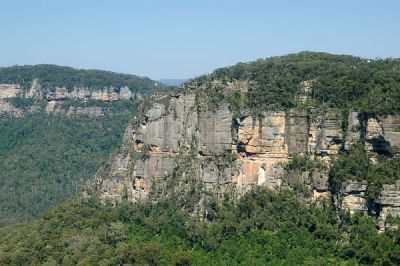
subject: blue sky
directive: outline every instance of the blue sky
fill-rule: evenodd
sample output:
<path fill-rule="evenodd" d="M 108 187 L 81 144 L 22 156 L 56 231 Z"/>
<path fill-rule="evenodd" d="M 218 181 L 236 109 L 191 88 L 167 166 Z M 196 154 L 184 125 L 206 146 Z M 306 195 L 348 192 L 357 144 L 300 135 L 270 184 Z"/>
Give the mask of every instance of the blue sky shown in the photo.
<path fill-rule="evenodd" d="M 356 55 L 369 58 L 382 57 L 400 57 L 400 1 L 378 0 L 283 0 L 277 1 L 235 0 L 66 0 L 0 0 L 0 66 L 47 63 L 84 68 L 94 68 L 148 76 L 155 79 L 164 78 L 188 78 L 211 72 L 215 68 L 255 59 L 307 50 Z"/>

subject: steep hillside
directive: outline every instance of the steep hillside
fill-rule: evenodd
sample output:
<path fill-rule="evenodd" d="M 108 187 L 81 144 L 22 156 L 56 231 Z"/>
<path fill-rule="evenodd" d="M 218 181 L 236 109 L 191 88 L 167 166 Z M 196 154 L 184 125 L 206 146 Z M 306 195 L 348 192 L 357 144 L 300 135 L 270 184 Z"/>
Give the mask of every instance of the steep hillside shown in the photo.
<path fill-rule="evenodd" d="M 91 177 L 105 161 L 111 152 L 120 145 L 124 129 L 133 115 L 134 101 L 125 101 L 118 104 L 113 103 L 108 105 L 109 112 L 101 117 L 82 115 L 69 116 L 62 114 L 48 114 L 43 111 L 32 112 L 20 117 L 0 116 L 0 226 L 28 220 L 35 218 L 42 212 L 50 209 L 59 203 L 81 192 L 80 187 L 83 181 Z"/>
<path fill-rule="evenodd" d="M 212 74 L 195 80 L 184 85 L 181 92 L 167 96 L 151 98 L 152 106 L 145 104 L 138 108 L 137 115 L 126 131 L 122 147 L 98 172 L 92 185 L 87 186 L 86 194 L 96 195 L 105 201 L 120 202 L 149 198 L 155 200 L 173 194 L 178 198 L 187 190 L 197 191 L 197 205 L 193 209 L 202 212 L 202 203 L 210 194 L 221 198 L 238 197 L 254 186 L 263 186 L 272 190 L 295 189 L 305 201 L 316 202 L 328 198 L 337 209 L 354 213 L 359 212 L 375 216 L 379 230 L 398 227 L 389 217 L 400 216 L 399 166 L 400 130 L 399 101 L 391 101 L 400 97 L 398 68 L 400 60 L 363 60 L 358 58 L 314 53 L 301 53 L 278 58 L 268 59 L 218 70 Z M 365 105 L 371 98 L 381 105 Z M 350 164 L 364 160 L 358 169 Z M 335 97 L 329 97 L 329 91 L 336 92 Z M 328 96 L 320 100 L 321 91 Z M 357 72 L 360 66 L 366 67 L 364 71 Z M 350 98 L 351 93 L 360 95 L 356 98 Z M 369 75 L 359 77 L 364 72 Z"/>
<path fill-rule="evenodd" d="M 163 87 L 147 78 L 96 70 L 79 70 L 68 67 L 62 67 L 51 65 L 37 65 L 35 66 L 17 66 L 0 69 L 0 211 L 0 226 L 28 220 L 37 217 L 40 213 L 49 209 L 79 192 L 82 181 L 92 176 L 107 157 L 120 143 L 124 129 L 133 114 L 136 100 Z"/>
<path fill-rule="evenodd" d="M 0 114 L 9 114 L 15 116 L 20 116 L 28 112 L 35 112 L 43 109 L 48 113 L 63 113 L 69 115 L 82 114 L 99 117 L 104 115 L 107 111 L 103 103 L 129 100 L 135 98 L 141 98 L 145 95 L 157 91 L 162 91 L 165 87 L 163 84 L 153 81 L 148 78 L 97 70 L 81 70 L 53 65 L 36 65 L 32 66 L 17 66 L 4 68 L 0 68 Z"/>

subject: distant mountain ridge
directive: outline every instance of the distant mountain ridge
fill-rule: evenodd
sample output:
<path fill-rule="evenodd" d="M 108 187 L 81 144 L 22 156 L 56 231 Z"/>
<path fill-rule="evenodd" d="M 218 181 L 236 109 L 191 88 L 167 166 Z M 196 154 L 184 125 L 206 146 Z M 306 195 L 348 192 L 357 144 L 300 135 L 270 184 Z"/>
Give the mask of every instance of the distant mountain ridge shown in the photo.
<path fill-rule="evenodd" d="M 103 116 L 106 110 L 99 107 L 99 102 L 109 102 L 125 100 L 129 100 L 133 98 L 141 98 L 143 94 L 159 91 L 163 90 L 166 86 L 146 77 L 140 77 L 135 75 L 115 73 L 114 72 L 98 70 L 86 70 L 54 65 L 33 65 L 31 66 L 16 66 L 0 68 L 0 114 L 4 113 L 19 116 L 27 112 L 42 110 L 45 107 L 46 112 L 56 112 L 70 114 L 86 114 L 94 116 Z M 69 102 L 66 107 L 65 102 Z M 73 103 L 71 107 L 71 100 Z"/>
<path fill-rule="evenodd" d="M 41 64 L 39 65 L 31 65 L 4 67 L 0 67 L 0 83 L 8 83 L 18 84 L 24 87 L 30 87 L 32 80 L 37 79 L 39 80 L 41 85 L 46 88 L 65 87 L 71 90 L 75 87 L 83 87 L 101 89 L 105 87 L 122 87 L 127 86 L 133 91 L 142 91 L 160 88 L 163 85 L 147 77 L 142 77 L 134 75 L 101 70 L 94 70 L 76 69 L 71 67 L 46 64 Z"/>

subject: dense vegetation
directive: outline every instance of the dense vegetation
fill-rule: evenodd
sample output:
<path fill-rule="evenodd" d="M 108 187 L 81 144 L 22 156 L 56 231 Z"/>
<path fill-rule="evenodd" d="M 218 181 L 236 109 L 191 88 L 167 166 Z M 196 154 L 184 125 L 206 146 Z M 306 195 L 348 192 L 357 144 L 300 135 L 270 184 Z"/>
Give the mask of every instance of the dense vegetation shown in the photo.
<path fill-rule="evenodd" d="M 83 116 L 68 116 L 56 114 L 49 114 L 42 112 L 27 113 L 22 117 L 0 116 L 0 225 L 8 224 L 27 220 L 36 217 L 41 212 L 46 210 L 80 192 L 79 186 L 81 181 L 91 177 L 108 156 L 121 142 L 123 133 L 132 116 L 134 108 L 134 101 L 120 101 L 113 103 L 102 103 L 102 108 L 108 108 L 110 113 L 104 117 L 98 118 Z M 22 106 L 31 103 L 20 102 Z"/>
<path fill-rule="evenodd" d="M 188 215 L 180 201 L 166 198 L 156 203 L 143 202 L 132 205 L 123 205 L 116 208 L 99 204 L 96 200 L 75 199 L 67 202 L 44 215 L 42 219 L 23 225 L 7 227 L 0 230 L 0 264 L 5 265 L 93 265 L 243 265 L 390 265 L 400 264 L 400 231 L 391 231 L 379 235 L 373 218 L 359 216 L 348 217 L 339 223 L 334 209 L 328 203 L 317 206 L 304 204 L 294 193 L 287 191 L 276 193 L 259 188 L 248 193 L 235 204 L 229 201 L 218 203 L 212 200 L 207 201 L 207 215 L 202 217 Z"/>
<path fill-rule="evenodd" d="M 159 88 L 160 84 L 156 85 L 156 82 L 148 78 L 127 74 L 114 73 L 109 71 L 76 69 L 69 67 L 42 64 L 44 65 L 35 65 L 4 67 L 0 69 L 0 83 L 17 83 L 29 88 L 34 78 L 38 78 L 42 86 L 46 88 L 65 87 L 72 90 L 75 87 L 84 87 L 101 89 L 107 86 L 113 86 L 118 89 L 123 86 L 128 86 L 133 91 L 145 91 Z"/>
<path fill-rule="evenodd" d="M 231 67 L 218 69 L 208 76 L 203 76 L 195 80 L 200 83 L 207 82 L 214 79 L 227 80 L 234 79 L 251 81 L 255 84 L 249 92 L 244 94 L 236 93 L 229 98 L 235 108 L 245 107 L 257 114 L 264 110 L 311 106 L 318 107 L 334 107 L 346 109 L 355 108 L 361 111 L 381 114 L 396 113 L 400 111 L 400 59 L 384 59 L 368 60 L 352 56 L 310 52 L 302 52 L 296 54 L 259 60 L 248 63 L 240 63 Z M 304 103 L 298 100 L 304 89 L 299 84 L 304 81 L 309 81 L 311 88 L 309 92 L 309 100 Z M 220 93 L 209 91 L 212 97 L 216 98 L 220 97 Z"/>
<path fill-rule="evenodd" d="M 297 182 L 296 176 L 287 176 L 293 190 L 270 191 L 264 188 L 255 188 L 239 199 L 226 197 L 222 200 L 200 193 L 201 187 L 191 183 L 197 181 L 186 178 L 186 186 L 195 185 L 186 194 L 178 188 L 156 202 L 147 201 L 116 206 L 104 205 L 94 199 L 70 198 L 79 192 L 80 182 L 92 176 L 121 141 L 123 132 L 133 113 L 133 102 L 106 103 L 90 101 L 86 103 L 66 100 L 64 106 L 96 105 L 114 110 L 112 115 L 101 118 L 47 114 L 43 112 L 29 113 L 19 118 L 0 116 L 0 225 L 12 224 L 41 216 L 41 218 L 24 224 L 10 225 L 0 228 L 0 265 L 226 265 L 400 265 L 400 230 L 388 230 L 382 234 L 378 234 L 375 217 L 352 215 L 335 209 L 330 201 L 311 203 L 303 198 L 305 194 L 304 186 Z M 234 79 L 254 81 L 249 92 L 227 94 L 219 87 L 210 87 L 208 104 L 216 106 L 227 97 L 236 116 L 246 108 L 258 115 L 266 110 L 283 108 L 334 107 L 341 108 L 344 114 L 343 129 L 347 128 L 347 112 L 350 107 L 359 109 L 362 113 L 386 114 L 400 112 L 400 59 L 364 60 L 357 57 L 305 52 L 298 54 L 272 58 L 216 70 L 212 75 L 197 78 L 197 83 L 208 82 L 214 79 L 229 80 Z M 29 67 L 0 68 L 0 82 L 18 82 L 28 86 L 36 76 L 45 87 L 64 86 L 128 86 L 135 90 L 147 89 L 150 80 L 107 72 L 79 70 L 47 65 Z M 383 156 L 375 165 L 371 163 L 362 145 L 358 144 L 351 151 L 341 151 L 329 172 L 329 188 L 334 193 L 339 193 L 343 181 L 350 180 L 366 180 L 368 202 L 373 203 L 382 185 L 400 179 L 400 157 Z M 286 167 L 287 172 L 295 175 L 325 166 L 298 155 Z M 308 80 L 310 85 L 309 98 L 305 103 L 298 100 L 304 89 L 300 83 Z M 22 108 L 37 103 L 30 99 L 8 99 L 15 105 Z M 182 171 L 191 166 L 183 158 L 178 164 Z M 165 182 L 175 187 L 178 179 L 174 176 Z M 206 199 L 200 209 L 197 204 L 203 195 Z M 130 80 L 136 85 L 125 84 Z M 42 214 L 54 206 L 52 211 Z"/>
<path fill-rule="evenodd" d="M 329 176 L 330 190 L 334 193 L 339 193 L 343 182 L 350 180 L 357 181 L 367 181 L 367 198 L 371 204 L 379 193 L 383 184 L 393 184 L 395 181 L 400 180 L 400 156 L 380 156 L 376 162 L 372 163 L 369 157 L 365 151 L 363 143 L 359 143 L 349 151 L 342 151 L 332 165 Z"/>

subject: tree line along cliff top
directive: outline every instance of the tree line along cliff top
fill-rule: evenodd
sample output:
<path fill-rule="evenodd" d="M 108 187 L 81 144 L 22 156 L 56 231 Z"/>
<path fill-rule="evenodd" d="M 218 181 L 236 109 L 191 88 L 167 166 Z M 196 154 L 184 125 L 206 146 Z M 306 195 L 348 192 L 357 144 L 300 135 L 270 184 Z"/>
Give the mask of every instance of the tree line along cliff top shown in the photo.
<path fill-rule="evenodd" d="M 226 98 L 234 109 L 249 109 L 256 114 L 265 110 L 317 107 L 329 107 L 346 109 L 354 108 L 362 112 L 381 114 L 399 113 L 400 109 L 400 59 L 368 59 L 347 55 L 338 55 L 314 52 L 300 52 L 300 53 L 268 58 L 246 63 L 239 63 L 233 66 L 218 69 L 208 75 L 201 76 L 187 83 L 205 84 L 214 80 L 233 80 L 248 81 L 251 85 L 249 91 L 242 93 L 236 92 L 229 95 L 224 94 L 222 89 L 216 88 L 208 90 L 206 94 L 213 101 L 218 103 L 222 98 Z M 0 68 L 0 83 L 16 83 L 26 88 L 31 86 L 33 79 L 38 78 L 41 85 L 46 88 L 65 87 L 71 90 L 75 87 L 83 87 L 100 89 L 109 86 L 115 87 L 118 91 L 119 87 L 128 86 L 131 91 L 152 91 L 165 88 L 163 84 L 155 82 L 149 78 L 98 70 L 85 70 L 46 64 L 47 65 L 16 66 Z"/>
<path fill-rule="evenodd" d="M 69 67 L 46 64 L 42 64 L 40 65 L 28 65 L 22 66 L 0 67 L 0 83 L 12 83 L 21 85 L 23 87 L 30 87 L 33 79 L 37 78 L 42 86 L 46 88 L 65 87 L 72 90 L 75 87 L 83 87 L 101 89 L 108 86 L 119 88 L 125 86 L 129 87 L 131 91 L 145 91 L 159 89 L 165 86 L 146 77 L 142 77 L 134 75 L 117 73 L 109 71 L 76 69 Z"/>
<path fill-rule="evenodd" d="M 258 113 L 264 110 L 283 109 L 298 107 L 320 107 L 341 108 L 345 109 L 354 108 L 362 112 L 381 114 L 399 113 L 400 109 L 400 59 L 364 59 L 354 56 L 312 52 L 300 52 L 300 53 L 262 59 L 248 63 L 239 63 L 233 66 L 218 69 L 208 75 L 201 76 L 191 81 L 199 85 L 206 84 L 215 80 L 237 80 L 248 81 L 253 84 L 247 92 L 243 93 L 236 92 L 227 97 L 233 107 L 245 107 L 254 113 Z M 206 93 L 212 98 L 226 97 L 227 95 L 221 96 L 221 91 L 210 91 Z M 303 101 L 298 100 L 303 96 Z"/>

